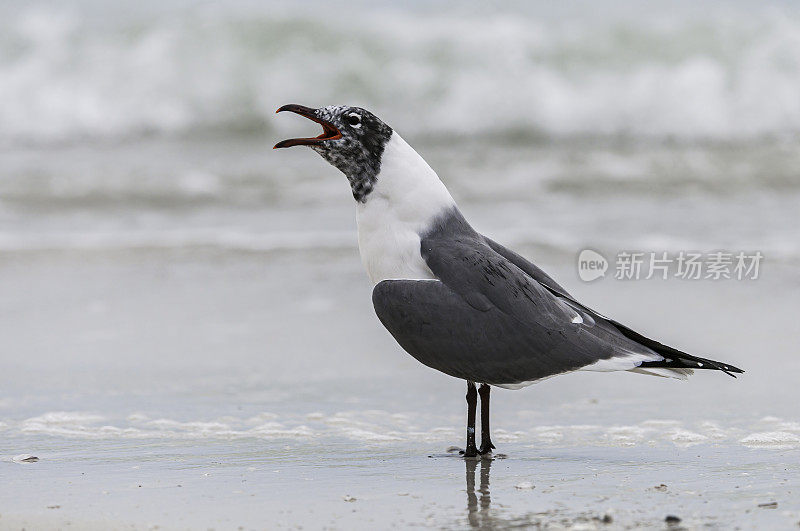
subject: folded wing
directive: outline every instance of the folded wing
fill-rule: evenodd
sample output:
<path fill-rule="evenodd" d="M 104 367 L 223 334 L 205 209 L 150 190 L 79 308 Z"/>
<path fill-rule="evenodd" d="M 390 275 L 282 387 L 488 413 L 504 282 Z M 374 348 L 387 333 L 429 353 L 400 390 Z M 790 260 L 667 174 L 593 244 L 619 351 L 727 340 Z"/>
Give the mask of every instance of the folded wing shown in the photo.
<path fill-rule="evenodd" d="M 542 285 L 554 295 L 578 311 L 609 324 L 615 328 L 621 335 L 662 355 L 663 359 L 659 360 L 645 360 L 633 371 L 662 376 L 681 378 L 691 374 L 693 369 L 706 369 L 719 370 L 735 378 L 735 373 L 743 373 L 744 371 L 729 364 L 692 355 L 679 350 L 649 338 L 612 319 L 604 316 L 598 312 L 576 301 L 568 292 L 534 264 L 512 251 L 488 238 L 484 238 L 488 245 L 495 251 Z"/>
<path fill-rule="evenodd" d="M 663 360 L 662 356 L 620 334 L 614 327 L 603 320 L 599 321 L 583 308 L 563 300 L 494 250 L 480 236 L 433 242 L 423 241 L 423 256 L 438 280 L 386 280 L 375 286 L 373 293 L 373 301 L 378 317 L 403 348 L 424 364 L 456 377 L 496 385 L 516 387 L 550 376 L 591 366 L 605 360 L 611 362 L 615 370 L 633 369 L 645 361 Z"/>

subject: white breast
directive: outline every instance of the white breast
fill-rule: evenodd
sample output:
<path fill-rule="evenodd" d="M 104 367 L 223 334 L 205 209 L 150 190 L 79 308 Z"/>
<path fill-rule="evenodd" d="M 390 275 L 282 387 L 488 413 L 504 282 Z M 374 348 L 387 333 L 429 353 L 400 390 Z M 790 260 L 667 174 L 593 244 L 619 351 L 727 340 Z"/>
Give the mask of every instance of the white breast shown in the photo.
<path fill-rule="evenodd" d="M 395 131 L 383 151 L 381 168 L 375 186 L 364 203 L 357 203 L 357 216 L 359 247 L 362 261 L 373 284 L 388 279 L 430 279 L 435 278 L 420 254 L 420 237 L 437 217 L 455 204 L 447 189 L 427 163 Z"/>

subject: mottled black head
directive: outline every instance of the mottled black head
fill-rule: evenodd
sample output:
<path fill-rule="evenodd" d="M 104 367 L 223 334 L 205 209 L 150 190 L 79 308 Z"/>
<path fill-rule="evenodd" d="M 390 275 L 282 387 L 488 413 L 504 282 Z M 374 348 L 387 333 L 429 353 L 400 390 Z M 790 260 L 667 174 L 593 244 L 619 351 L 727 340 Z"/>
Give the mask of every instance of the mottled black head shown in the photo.
<path fill-rule="evenodd" d="M 280 148 L 302 145 L 309 146 L 346 175 L 350 183 L 355 200 L 363 202 L 371 191 L 380 171 L 381 159 L 385 146 L 392 134 L 392 129 L 370 112 L 362 108 L 343 106 L 330 106 L 317 109 L 291 104 L 279 108 L 277 112 L 290 111 L 305 117 L 322 125 L 324 133 L 314 138 L 300 138 L 281 141 L 273 147 Z"/>

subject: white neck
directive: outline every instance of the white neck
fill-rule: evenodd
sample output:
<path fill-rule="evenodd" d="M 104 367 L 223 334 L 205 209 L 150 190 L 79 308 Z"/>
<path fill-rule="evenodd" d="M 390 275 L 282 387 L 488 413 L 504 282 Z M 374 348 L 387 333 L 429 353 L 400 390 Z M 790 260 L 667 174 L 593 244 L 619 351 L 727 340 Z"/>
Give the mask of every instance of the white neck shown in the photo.
<path fill-rule="evenodd" d="M 436 217 L 456 205 L 454 200 L 435 172 L 416 151 L 394 131 L 383 152 L 380 172 L 374 187 L 363 203 L 357 203 L 357 219 L 361 257 L 371 281 L 375 283 L 388 279 L 429 279 L 435 278 L 420 255 L 420 235 L 426 231 Z"/>

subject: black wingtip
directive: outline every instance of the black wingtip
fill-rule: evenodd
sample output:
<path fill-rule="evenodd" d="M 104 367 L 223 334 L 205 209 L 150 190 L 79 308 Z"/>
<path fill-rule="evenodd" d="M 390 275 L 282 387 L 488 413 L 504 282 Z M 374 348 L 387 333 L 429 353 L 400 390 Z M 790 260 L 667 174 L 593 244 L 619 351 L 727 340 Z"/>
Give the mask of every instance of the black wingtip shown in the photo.
<path fill-rule="evenodd" d="M 724 363 L 713 360 L 692 356 L 682 353 L 682 355 L 668 358 L 662 361 L 645 362 L 640 365 L 644 367 L 685 368 L 692 369 L 705 369 L 718 370 L 736 379 L 735 374 L 743 374 L 745 371 L 737 367 Z"/>
<path fill-rule="evenodd" d="M 737 379 L 737 376 L 733 373 L 741 374 L 745 372 L 743 370 L 736 367 L 718 362 L 712 362 L 711 364 L 713 369 L 719 370 L 732 377 Z"/>
<path fill-rule="evenodd" d="M 715 368 L 734 378 L 737 378 L 734 373 L 741 374 L 745 372 L 745 371 L 736 367 L 718 362 L 714 362 Z"/>
<path fill-rule="evenodd" d="M 738 371 L 722 371 L 724 372 L 730 376 L 734 378 L 736 378 L 738 377 L 734 374 L 732 373 L 736 372 L 738 374 L 742 374 L 746 371 L 740 370 L 736 370 Z"/>

